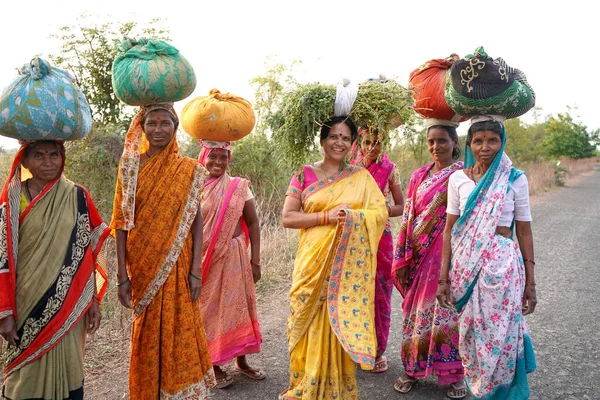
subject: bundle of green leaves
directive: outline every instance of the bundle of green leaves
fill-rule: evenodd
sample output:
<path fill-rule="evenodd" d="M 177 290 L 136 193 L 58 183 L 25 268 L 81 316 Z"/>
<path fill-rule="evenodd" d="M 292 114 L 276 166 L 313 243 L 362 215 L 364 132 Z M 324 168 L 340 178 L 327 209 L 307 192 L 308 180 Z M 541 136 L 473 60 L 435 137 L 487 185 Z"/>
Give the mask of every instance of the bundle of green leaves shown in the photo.
<path fill-rule="evenodd" d="M 317 147 L 317 136 L 321 126 L 332 118 L 336 94 L 336 86 L 318 83 L 299 84 L 293 89 L 283 94 L 281 104 L 277 111 L 269 116 L 268 123 L 272 132 L 272 137 L 280 150 L 288 161 L 296 167 L 305 162 Z M 392 135 L 396 134 L 396 128 L 411 121 L 414 117 L 411 92 L 393 80 L 372 80 L 360 84 L 358 94 L 349 116 L 358 126 L 368 128 L 372 133 L 376 132 L 386 148 Z"/>

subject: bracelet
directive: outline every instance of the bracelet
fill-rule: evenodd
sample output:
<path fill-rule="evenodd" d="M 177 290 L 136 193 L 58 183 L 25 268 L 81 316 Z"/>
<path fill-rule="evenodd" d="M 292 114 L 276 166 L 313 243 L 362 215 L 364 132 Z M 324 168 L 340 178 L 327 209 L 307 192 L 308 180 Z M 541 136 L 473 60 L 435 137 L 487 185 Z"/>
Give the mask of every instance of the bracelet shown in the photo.
<path fill-rule="evenodd" d="M 251 262 L 250 260 L 251 265 L 256 267 L 261 268 L 261 264 L 259 263 L 255 263 L 255 262 L 251 260 Z"/>
<path fill-rule="evenodd" d="M 201 277 L 199 277 L 194 274 L 193 274 L 190 270 L 189 275 L 198 280 L 201 280 Z"/>
<path fill-rule="evenodd" d="M 122 281 L 117 283 L 117 286 L 121 286 L 129 282 L 130 280 L 130 279 L 128 276 L 126 279 Z"/>
<path fill-rule="evenodd" d="M 524 259 L 524 261 L 523 259 L 524 263 L 529 262 L 533 264 L 535 266 L 536 264 L 534 260 L 530 259 Z"/>
<path fill-rule="evenodd" d="M 526 284 L 525 287 L 534 287 L 537 285 L 534 283 L 530 284 Z"/>
<path fill-rule="evenodd" d="M 329 220 L 328 213 L 327 211 L 323 211 L 323 223 L 324 225 L 328 225 L 329 224 Z"/>
<path fill-rule="evenodd" d="M 99 305 L 100 304 L 100 300 L 98 296 L 96 295 L 93 296 L 93 301 Z"/>
<path fill-rule="evenodd" d="M 438 284 L 446 284 L 450 283 L 450 281 L 446 279 L 440 279 L 439 281 L 438 279 Z"/>

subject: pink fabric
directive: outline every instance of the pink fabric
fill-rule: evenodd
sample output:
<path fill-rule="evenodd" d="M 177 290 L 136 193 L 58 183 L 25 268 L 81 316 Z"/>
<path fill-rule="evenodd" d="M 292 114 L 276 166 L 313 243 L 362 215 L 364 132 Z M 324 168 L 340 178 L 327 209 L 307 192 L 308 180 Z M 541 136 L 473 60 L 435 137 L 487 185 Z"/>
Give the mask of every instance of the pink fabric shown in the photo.
<path fill-rule="evenodd" d="M 391 321 L 391 296 L 393 288 L 393 282 L 391 278 L 391 271 L 393 256 L 393 239 L 389 219 L 379 244 L 377 258 L 376 286 L 375 299 L 375 325 L 378 344 L 377 349 L 377 356 L 380 357 L 386 350 L 388 341 Z M 395 164 L 390 161 L 387 155 L 383 152 L 380 162 L 374 162 L 366 168 L 373 177 L 381 191 L 385 195 L 387 185 L 390 179 L 390 175 L 393 171 Z M 356 164 L 360 163 L 364 158 L 363 154 L 359 151 L 358 157 L 352 162 Z"/>
<path fill-rule="evenodd" d="M 246 233 L 242 232 L 236 236 L 236 230 L 243 220 L 243 211 L 250 182 L 241 178 L 232 178 L 225 173 L 219 177 L 206 184 L 202 204 L 203 228 L 203 284 L 200 305 L 211 360 L 214 365 L 224 365 L 230 362 L 236 357 L 259 352 L 262 341 L 256 306 L 256 297 L 251 265 L 247 248 Z"/>
<path fill-rule="evenodd" d="M 206 160 L 209 154 L 215 149 L 224 149 L 228 151 L 228 161 L 232 160 L 231 159 L 231 152 L 229 144 L 229 142 L 222 142 L 228 144 L 218 147 L 213 147 L 205 146 L 204 142 L 200 141 L 201 148 L 198 159 L 199 163 L 203 166 L 206 167 Z"/>
<path fill-rule="evenodd" d="M 398 287 L 404 298 L 402 306 L 404 320 L 401 356 L 406 373 L 414 378 L 423 378 L 432 374 L 438 375 L 439 384 L 444 385 L 459 381 L 463 376 L 463 369 L 458 349 L 459 338 L 458 325 L 458 314 L 453 310 L 439 308 L 436 299 L 436 295 L 440 271 L 446 211 L 448 181 L 451 174 L 462 168 L 462 163 L 455 163 L 432 176 L 427 176 L 433 164 L 422 167 L 413 173 L 408 188 L 398 241 L 394 257 L 393 272 L 401 268 L 409 268 L 408 290 Z"/>
<path fill-rule="evenodd" d="M 298 172 L 295 173 L 289 185 L 295 187 L 301 191 L 319 180 L 313 170 L 310 166 L 307 165 L 303 167 L 304 183 L 303 185 L 298 178 Z"/>

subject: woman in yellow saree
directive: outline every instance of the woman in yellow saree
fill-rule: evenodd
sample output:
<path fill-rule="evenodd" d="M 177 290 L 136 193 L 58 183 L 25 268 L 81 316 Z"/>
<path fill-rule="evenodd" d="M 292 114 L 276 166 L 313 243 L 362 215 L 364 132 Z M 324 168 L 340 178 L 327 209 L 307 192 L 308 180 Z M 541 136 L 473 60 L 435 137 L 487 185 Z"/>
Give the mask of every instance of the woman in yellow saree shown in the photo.
<path fill-rule="evenodd" d="M 377 248 L 388 218 L 385 199 L 369 171 L 357 166 L 345 166 L 344 160 L 357 136 L 357 128 L 351 120 L 345 117 L 337 117 L 322 126 L 320 138 L 325 159 L 310 166 L 306 166 L 292 179 L 283 210 L 283 223 L 286 228 L 301 229 L 298 253 L 295 263 L 290 299 L 291 313 L 288 319 L 288 336 L 290 360 L 290 383 L 279 399 L 359 399 L 355 376 L 356 362 L 368 370 L 373 368 L 377 347 L 374 317 L 374 304 Z"/>
<path fill-rule="evenodd" d="M 201 287 L 202 241 L 202 221 L 200 209 L 200 199 L 206 172 L 195 160 L 179 155 L 175 132 L 179 121 L 171 104 L 145 106 L 133 120 L 126 138 L 125 148 L 120 164 L 111 227 L 117 231 L 118 293 L 120 302 L 126 307 L 133 308 L 133 324 L 131 338 L 131 359 L 129 375 L 129 392 L 131 400 L 166 399 L 206 399 L 210 387 L 214 386 L 214 377 L 198 303 Z"/>

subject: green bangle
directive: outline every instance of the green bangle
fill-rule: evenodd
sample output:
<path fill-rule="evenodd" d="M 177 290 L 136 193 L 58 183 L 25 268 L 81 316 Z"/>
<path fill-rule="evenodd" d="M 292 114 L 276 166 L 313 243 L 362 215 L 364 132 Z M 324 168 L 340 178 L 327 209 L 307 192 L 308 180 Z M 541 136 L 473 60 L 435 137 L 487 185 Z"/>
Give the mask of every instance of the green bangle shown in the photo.
<path fill-rule="evenodd" d="M 190 271 L 189 274 L 189 275 L 198 280 L 201 280 L 201 278 L 197 276 Z"/>
<path fill-rule="evenodd" d="M 130 279 L 128 276 L 126 279 L 121 282 L 117 283 L 117 286 L 121 286 L 130 281 Z"/>

